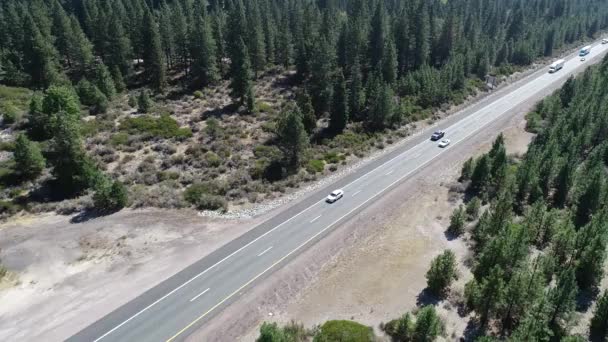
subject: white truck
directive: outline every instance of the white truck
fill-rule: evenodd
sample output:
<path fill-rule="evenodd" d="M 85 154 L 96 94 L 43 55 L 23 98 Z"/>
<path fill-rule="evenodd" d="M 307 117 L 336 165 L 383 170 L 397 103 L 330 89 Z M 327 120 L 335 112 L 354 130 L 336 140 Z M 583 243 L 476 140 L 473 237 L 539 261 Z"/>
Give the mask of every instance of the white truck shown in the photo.
<path fill-rule="evenodd" d="M 549 73 L 554 73 L 563 68 L 565 61 L 566 60 L 560 59 L 551 64 L 549 67 Z"/>
<path fill-rule="evenodd" d="M 591 49 L 591 45 L 587 45 L 580 50 L 579 55 L 581 57 L 585 56 L 590 53 Z"/>

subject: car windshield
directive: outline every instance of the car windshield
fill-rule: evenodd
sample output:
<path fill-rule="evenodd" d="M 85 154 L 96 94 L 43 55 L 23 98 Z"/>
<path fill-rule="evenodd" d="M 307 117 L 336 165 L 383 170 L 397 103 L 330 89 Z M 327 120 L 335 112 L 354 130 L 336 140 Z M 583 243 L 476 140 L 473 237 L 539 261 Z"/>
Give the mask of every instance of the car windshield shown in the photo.
<path fill-rule="evenodd" d="M 331 193 L 331 196 L 338 196 L 339 195 L 339 191 L 335 191 Z"/>

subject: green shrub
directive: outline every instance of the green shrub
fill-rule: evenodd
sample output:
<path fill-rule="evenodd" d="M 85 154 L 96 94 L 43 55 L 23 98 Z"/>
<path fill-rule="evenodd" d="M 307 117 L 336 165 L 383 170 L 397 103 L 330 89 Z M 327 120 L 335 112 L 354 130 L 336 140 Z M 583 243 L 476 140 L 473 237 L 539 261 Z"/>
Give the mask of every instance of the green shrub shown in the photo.
<path fill-rule="evenodd" d="M 0 200 L 0 214 L 5 215 L 12 215 L 16 213 L 20 210 L 20 207 L 14 204 L 10 201 Z"/>
<path fill-rule="evenodd" d="M 221 128 L 218 120 L 214 118 L 210 118 L 206 119 L 206 126 L 204 130 L 206 134 L 210 136 L 211 138 L 215 139 L 220 136 L 222 132 L 222 128 Z"/>
<path fill-rule="evenodd" d="M 227 204 L 224 198 L 220 196 L 213 194 L 215 190 L 210 188 L 211 182 L 205 183 L 197 183 L 192 185 L 185 190 L 184 195 L 184 199 L 188 202 L 194 205 L 201 210 L 216 210 L 220 209 L 225 210 L 227 209 Z"/>
<path fill-rule="evenodd" d="M 25 88 L 11 87 L 0 85 L 0 114 L 3 118 L 5 124 L 11 124 L 19 120 L 21 115 L 28 109 L 29 103 L 32 93 L 30 90 Z"/>
<path fill-rule="evenodd" d="M 18 108 L 14 106 L 11 102 L 7 102 L 9 103 L 4 103 L 0 108 L 0 113 L 2 114 L 3 124 L 5 124 L 9 125 L 14 123 L 20 119 L 21 114 Z"/>
<path fill-rule="evenodd" d="M 273 111 L 273 109 L 270 104 L 269 104 L 265 102 L 257 102 L 256 106 L 257 110 L 258 111 L 264 113 L 272 113 Z"/>
<path fill-rule="evenodd" d="M 529 112 L 526 116 L 526 130 L 531 133 L 539 133 L 539 132 L 542 127 L 542 118 L 540 114 L 536 112 L 532 111 L 534 112 Z"/>
<path fill-rule="evenodd" d="M 114 146 L 125 145 L 128 143 L 129 136 L 128 134 L 123 132 L 113 134 L 110 138 L 109 143 Z"/>
<path fill-rule="evenodd" d="M 158 173 L 157 177 L 159 181 L 171 180 L 175 180 L 179 179 L 180 175 L 179 173 L 170 171 L 162 171 Z"/>
<path fill-rule="evenodd" d="M 117 181 L 104 180 L 99 182 L 95 187 L 95 191 L 93 198 L 94 206 L 99 210 L 105 212 L 114 212 L 124 208 L 127 204 L 128 197 L 126 188 L 123 184 Z"/>
<path fill-rule="evenodd" d="M 325 154 L 323 158 L 327 163 L 332 164 L 337 164 L 337 163 L 346 158 L 342 155 L 341 155 L 334 151 L 330 151 Z"/>
<path fill-rule="evenodd" d="M 341 320 L 326 321 L 321 327 L 319 331 L 315 336 L 313 342 L 340 342 L 344 341 L 353 342 L 371 342 L 375 341 L 375 337 L 372 328 L 353 321 Z"/>
<path fill-rule="evenodd" d="M 309 161 L 306 167 L 306 170 L 311 174 L 313 174 L 323 172 L 325 164 L 326 163 L 322 160 L 318 160 L 314 159 Z"/>
<path fill-rule="evenodd" d="M 14 151 L 15 147 L 15 142 L 13 141 L 3 141 L 1 142 L 0 143 L 0 151 L 7 151 L 11 152 Z"/>
<path fill-rule="evenodd" d="M 199 90 L 196 91 L 195 90 L 193 94 L 196 99 L 202 99 L 204 96 L 203 92 Z"/>
<path fill-rule="evenodd" d="M 208 151 L 205 155 L 205 160 L 208 166 L 213 167 L 217 167 L 221 165 L 221 158 L 215 153 L 211 151 Z"/>
<path fill-rule="evenodd" d="M 180 128 L 177 122 L 167 114 L 164 114 L 157 118 L 148 115 L 132 118 L 128 118 L 122 121 L 119 128 L 121 130 L 131 134 L 145 134 L 154 137 L 159 137 L 168 139 L 173 138 L 181 139 L 191 137 L 192 135 L 190 128 Z"/>

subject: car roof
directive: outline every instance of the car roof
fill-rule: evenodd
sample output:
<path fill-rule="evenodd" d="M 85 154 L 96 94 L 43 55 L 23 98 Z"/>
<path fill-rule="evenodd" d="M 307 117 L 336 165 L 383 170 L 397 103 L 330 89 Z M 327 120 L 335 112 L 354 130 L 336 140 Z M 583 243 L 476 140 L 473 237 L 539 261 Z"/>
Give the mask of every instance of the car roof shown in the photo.
<path fill-rule="evenodd" d="M 337 189 L 331 192 L 333 193 L 330 194 L 334 194 L 339 193 L 344 191 L 340 189 L 339 189 Z"/>

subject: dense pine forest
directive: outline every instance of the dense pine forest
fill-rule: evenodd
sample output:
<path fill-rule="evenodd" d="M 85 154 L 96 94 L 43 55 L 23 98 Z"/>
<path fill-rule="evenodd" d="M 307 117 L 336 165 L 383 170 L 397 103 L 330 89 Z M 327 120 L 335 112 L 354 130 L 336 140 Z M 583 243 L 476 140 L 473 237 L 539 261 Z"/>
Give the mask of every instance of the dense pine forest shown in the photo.
<path fill-rule="evenodd" d="M 1 147 L 15 156 L 2 161 L 3 210 L 12 211 L 61 198 L 78 196 L 94 188 L 94 206 L 112 211 L 125 205 L 178 207 L 192 205 L 205 209 L 227 208 L 227 201 L 241 204 L 270 199 L 303 182 L 336 170 L 340 166 L 394 141 L 381 133 L 427 118 L 433 110 L 451 103 L 459 103 L 483 89 L 485 75 L 506 75 L 582 41 L 593 38 L 608 25 L 608 0 L 456 0 L 452 1 L 360 0 L 173 0 L 5 0 L 0 6 L 0 73 L 3 125 L 10 128 L 14 140 L 5 141 Z"/>
<path fill-rule="evenodd" d="M 522 160 L 507 156 L 502 134 L 494 143 L 489 153 L 464 163 L 461 180 L 466 187 L 465 206 L 454 211 L 448 232 L 469 240 L 473 250 L 472 279 L 465 285 L 462 318 L 469 317 L 468 338 L 477 341 L 605 341 L 608 336 L 608 292 L 603 285 L 608 234 L 608 57 L 599 66 L 593 67 L 575 79 L 569 79 L 563 88 L 537 105 L 536 110 L 528 114 L 528 129 L 538 133 Z M 345 334 L 358 334 L 358 341 L 373 341 L 373 332 L 353 322 L 331 321 L 315 330 L 308 331 L 298 324 L 291 324 L 283 328 L 273 324 L 263 324 L 258 341 L 306 341 L 311 335 L 321 342 Z M 432 307 L 423 307 L 415 317 L 409 313 L 382 326 L 385 332 L 396 341 L 432 341 L 442 332 L 440 320 Z M 441 299 L 450 291 L 450 285 L 456 276 L 454 254 L 448 250 L 433 261 L 427 275 L 428 290 Z M 586 327 L 574 335 L 572 327 L 582 324 Z M 323 328 L 329 324 L 341 328 L 330 331 Z M 586 312 L 591 319 L 581 319 Z"/>

